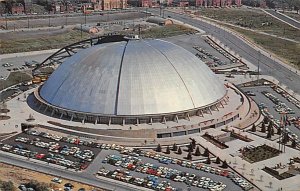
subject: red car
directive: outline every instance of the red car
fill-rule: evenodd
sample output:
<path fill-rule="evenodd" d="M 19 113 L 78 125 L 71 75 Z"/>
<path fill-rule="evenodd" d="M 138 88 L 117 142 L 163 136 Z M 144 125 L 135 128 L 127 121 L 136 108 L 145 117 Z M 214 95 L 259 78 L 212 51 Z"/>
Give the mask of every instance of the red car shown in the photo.
<path fill-rule="evenodd" d="M 41 160 L 41 159 L 45 158 L 45 154 L 38 154 L 34 156 L 36 157 L 36 158 Z"/>

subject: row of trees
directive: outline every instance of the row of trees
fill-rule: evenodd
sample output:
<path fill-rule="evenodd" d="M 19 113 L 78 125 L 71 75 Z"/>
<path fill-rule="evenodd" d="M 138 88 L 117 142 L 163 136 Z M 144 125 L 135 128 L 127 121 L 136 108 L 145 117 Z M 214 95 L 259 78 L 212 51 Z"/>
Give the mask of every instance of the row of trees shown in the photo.
<path fill-rule="evenodd" d="M 192 160 L 193 156 L 199 156 L 201 155 L 200 148 L 199 146 L 196 147 L 196 143 L 197 142 L 193 141 L 186 147 L 188 147 L 187 152 L 188 152 L 186 158 L 188 160 Z M 207 149 L 209 148 L 205 148 L 205 149 L 202 155 L 206 157 L 207 157 L 206 164 L 211 164 L 210 153 L 211 152 Z M 182 154 L 182 149 L 174 143 L 172 148 L 172 152 L 173 151 L 180 155 Z M 156 150 L 158 152 L 162 152 L 162 148 L 160 144 L 158 144 Z M 171 150 L 169 146 L 167 146 L 166 149 L 165 153 L 168 154 L 170 154 Z M 224 161 L 221 167 L 226 168 L 228 168 L 228 165 L 226 161 Z M 216 159 L 216 164 L 220 164 L 222 162 L 218 156 Z M 196 148 L 195 152 L 194 152 L 195 147 Z M 192 154 L 193 152 L 195 153 L 193 154 Z"/>
<path fill-rule="evenodd" d="M 200 156 L 201 155 L 200 148 L 198 145 L 197 148 L 196 145 L 197 144 L 189 143 L 191 144 L 186 147 L 188 147 L 187 152 L 189 153 L 193 153 L 195 148 L 196 146 L 196 148 L 194 155 L 196 156 Z M 182 150 L 181 147 L 177 146 L 174 142 L 172 149 L 172 151 L 177 152 L 177 154 L 181 155 L 182 154 Z M 156 150 L 156 152 L 162 152 L 162 148 L 160 144 L 158 144 Z M 203 156 L 209 156 L 209 150 L 206 148 L 203 154 Z M 168 154 L 170 154 L 171 151 L 169 146 L 167 146 L 166 149 L 165 153 Z"/>
<path fill-rule="evenodd" d="M 267 134 L 266 138 L 270 138 L 269 139 L 273 136 L 274 136 L 274 125 L 272 121 L 268 120 L 268 118 L 264 118 L 261 128 L 261 132 L 266 133 L 267 130 Z M 290 141 L 290 139 L 287 132 L 282 135 L 282 142 L 285 144 Z M 296 141 L 294 138 L 292 141 L 291 147 L 295 148 L 297 145 Z M 278 127 L 280 128 L 277 128 L 277 135 L 281 135 L 283 132 L 282 133 L 282 128 Z M 253 123 L 251 130 L 252 132 L 256 132 L 257 130 L 255 125 Z M 266 128 L 266 124 L 269 123 L 267 129 Z"/>

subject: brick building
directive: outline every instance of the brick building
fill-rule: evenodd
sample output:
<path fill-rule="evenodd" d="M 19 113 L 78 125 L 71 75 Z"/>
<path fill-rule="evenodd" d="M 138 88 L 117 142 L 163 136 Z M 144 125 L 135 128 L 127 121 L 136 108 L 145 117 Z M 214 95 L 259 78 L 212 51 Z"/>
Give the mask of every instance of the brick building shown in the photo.
<path fill-rule="evenodd" d="M 24 5 L 20 3 L 16 3 L 12 5 L 11 9 L 11 13 L 14 14 L 23 14 L 24 12 Z"/>
<path fill-rule="evenodd" d="M 120 9 L 124 9 L 127 8 L 127 0 L 102 0 L 102 10 Z"/>
<path fill-rule="evenodd" d="M 141 7 L 153 7 L 152 0 L 139 0 L 138 5 Z"/>

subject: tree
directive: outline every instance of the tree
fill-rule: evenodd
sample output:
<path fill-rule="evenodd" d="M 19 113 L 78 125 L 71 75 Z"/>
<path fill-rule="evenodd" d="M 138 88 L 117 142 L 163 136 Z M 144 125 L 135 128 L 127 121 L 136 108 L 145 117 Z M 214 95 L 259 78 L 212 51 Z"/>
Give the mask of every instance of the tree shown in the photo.
<path fill-rule="evenodd" d="M 166 154 L 170 154 L 170 150 L 169 146 L 167 146 L 166 153 Z"/>
<path fill-rule="evenodd" d="M 210 156 L 209 158 L 208 156 L 206 163 L 207 164 L 211 164 Z"/>
<path fill-rule="evenodd" d="M 221 161 L 219 157 L 217 157 L 216 160 L 216 164 L 220 164 Z"/>
<path fill-rule="evenodd" d="M 0 190 L 9 191 L 14 191 L 15 189 L 15 188 L 12 182 L 10 181 L 7 182 L 3 181 L 4 182 L 0 182 Z"/>
<path fill-rule="evenodd" d="M 157 152 L 161 152 L 161 148 L 162 149 L 160 144 L 158 144 L 156 150 Z"/>
<path fill-rule="evenodd" d="M 255 124 L 253 124 L 251 130 L 252 132 L 256 132 L 256 128 Z"/>
<path fill-rule="evenodd" d="M 268 133 L 269 131 L 271 135 L 275 135 L 274 134 L 273 122 L 271 121 L 270 120 L 268 127 Z"/>
<path fill-rule="evenodd" d="M 177 151 L 178 148 L 176 144 L 174 142 L 172 150 L 175 151 Z"/>
<path fill-rule="evenodd" d="M 263 123 L 266 124 L 270 121 L 269 120 L 267 117 L 264 117 Z"/>
<path fill-rule="evenodd" d="M 188 152 L 193 152 L 193 146 L 191 142 L 188 146 Z"/>
<path fill-rule="evenodd" d="M 271 131 L 268 131 L 266 139 L 267 138 L 271 138 Z"/>
<path fill-rule="evenodd" d="M 27 188 L 28 187 L 32 188 L 36 191 L 46 191 L 50 190 L 48 188 L 49 186 L 45 183 L 40 182 L 33 180 L 32 179 L 29 183 L 25 184 Z"/>
<path fill-rule="evenodd" d="M 190 151 L 187 156 L 187 160 L 192 160 L 192 155 Z"/>
<path fill-rule="evenodd" d="M 261 132 L 265 133 L 266 131 L 265 123 L 262 123 Z"/>
<path fill-rule="evenodd" d="M 209 157 L 209 152 L 208 148 L 206 148 L 203 154 L 203 156 Z"/>
<path fill-rule="evenodd" d="M 224 160 L 222 166 L 220 167 L 224 168 L 228 168 L 228 165 L 226 160 Z"/>
<path fill-rule="evenodd" d="M 196 140 L 194 139 L 190 139 L 193 141 L 191 142 L 192 144 L 193 149 L 197 148 L 196 147 Z"/>
<path fill-rule="evenodd" d="M 282 132 L 281 127 L 278 127 L 277 132 L 278 135 L 281 135 Z"/>
<path fill-rule="evenodd" d="M 182 151 L 180 147 L 178 147 L 178 150 L 177 152 L 180 156 L 182 153 Z"/>
<path fill-rule="evenodd" d="M 285 143 L 286 143 L 290 140 L 289 139 L 288 133 L 284 133 L 282 142 Z"/>
<path fill-rule="evenodd" d="M 292 145 L 291 146 L 292 148 L 296 148 L 296 140 L 294 138 L 292 141 Z"/>
<path fill-rule="evenodd" d="M 195 156 L 200 156 L 201 154 L 199 146 L 198 145 L 195 152 Z"/>

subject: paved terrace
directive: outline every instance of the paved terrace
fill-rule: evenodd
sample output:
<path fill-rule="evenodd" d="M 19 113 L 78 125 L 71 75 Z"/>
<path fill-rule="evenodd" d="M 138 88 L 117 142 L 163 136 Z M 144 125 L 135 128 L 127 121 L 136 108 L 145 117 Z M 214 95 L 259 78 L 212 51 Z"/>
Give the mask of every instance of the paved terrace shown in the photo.
<path fill-rule="evenodd" d="M 11 118 L 8 120 L 4 120 L 0 121 L 0 125 L 2 133 L 7 133 L 15 131 L 20 132 L 20 127 L 16 128 L 16 125 L 20 126 L 21 123 L 25 123 L 31 114 L 35 119 L 32 123 L 51 127 L 50 130 L 55 130 L 59 129 L 64 132 L 68 131 L 69 134 L 76 134 L 76 136 L 85 136 L 104 140 L 108 142 L 115 142 L 113 141 L 125 142 L 130 145 L 143 146 L 146 139 L 148 144 L 157 144 L 158 141 L 164 144 L 174 143 L 174 141 L 179 142 L 185 142 L 192 135 L 186 135 L 158 140 L 153 132 L 157 132 L 159 133 L 164 132 L 185 131 L 194 129 L 207 127 L 220 121 L 224 121 L 238 114 L 239 114 L 239 118 L 229 124 L 240 126 L 238 127 L 243 128 L 249 125 L 245 123 L 244 126 L 238 125 L 243 121 L 249 118 L 255 109 L 253 108 L 249 109 L 251 102 L 236 89 L 228 88 L 228 101 L 224 108 L 220 107 L 211 113 L 207 113 L 200 116 L 191 117 L 190 120 L 179 120 L 179 123 L 171 122 L 149 125 L 151 124 L 127 125 L 121 126 L 117 125 L 93 124 L 87 123 L 83 124 L 79 122 L 69 121 L 51 117 L 37 112 L 29 107 L 26 101 L 25 95 L 29 95 L 34 89 L 28 91 L 18 96 L 7 102 L 7 105 L 10 110 L 8 114 Z M 68 128 L 58 125 L 49 124 L 48 121 L 50 121 L 69 126 L 71 127 Z M 244 101 L 241 103 L 241 95 Z M 230 87 L 235 88 L 234 86 L 230 85 Z M 140 138 L 141 136 L 145 138 Z"/>

